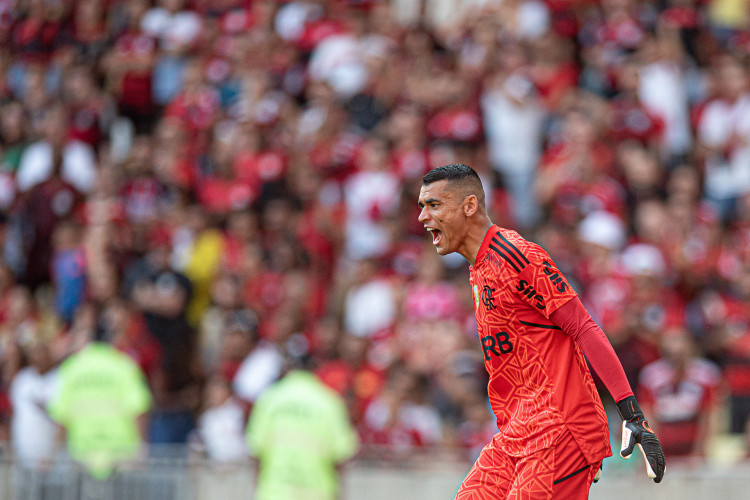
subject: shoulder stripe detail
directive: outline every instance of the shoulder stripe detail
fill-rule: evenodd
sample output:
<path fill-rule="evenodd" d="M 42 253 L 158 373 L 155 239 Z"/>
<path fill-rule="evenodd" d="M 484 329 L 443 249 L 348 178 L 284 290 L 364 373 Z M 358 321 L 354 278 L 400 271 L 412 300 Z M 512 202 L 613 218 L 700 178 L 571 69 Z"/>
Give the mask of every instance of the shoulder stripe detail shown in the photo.
<path fill-rule="evenodd" d="M 497 232 L 496 235 L 509 245 L 515 252 L 518 256 L 520 256 L 528 265 L 530 262 L 524 254 L 514 245 L 499 232 Z"/>
<path fill-rule="evenodd" d="M 493 236 L 492 241 L 500 248 L 501 248 L 518 263 L 520 269 L 524 269 L 525 265 L 512 251 L 509 247 L 504 244 L 499 240 Z"/>
<path fill-rule="evenodd" d="M 515 270 L 518 273 L 520 273 L 520 270 L 510 257 L 509 257 L 495 246 L 494 245 L 490 243 L 489 248 L 495 252 L 502 258 L 508 262 Z"/>
<path fill-rule="evenodd" d="M 541 324 L 519 320 L 521 324 L 528 326 L 531 326 L 541 328 L 550 329 L 561 330 L 561 327 L 555 325 Z"/>

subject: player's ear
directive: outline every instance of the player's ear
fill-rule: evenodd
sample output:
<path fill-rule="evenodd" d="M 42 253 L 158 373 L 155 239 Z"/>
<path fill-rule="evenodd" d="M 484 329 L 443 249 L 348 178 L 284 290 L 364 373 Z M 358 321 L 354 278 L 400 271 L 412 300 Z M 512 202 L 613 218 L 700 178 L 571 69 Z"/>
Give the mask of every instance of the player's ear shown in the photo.
<path fill-rule="evenodd" d="M 464 200 L 463 206 L 463 210 L 466 217 L 472 216 L 477 212 L 479 205 L 476 195 L 472 194 L 467 196 Z"/>

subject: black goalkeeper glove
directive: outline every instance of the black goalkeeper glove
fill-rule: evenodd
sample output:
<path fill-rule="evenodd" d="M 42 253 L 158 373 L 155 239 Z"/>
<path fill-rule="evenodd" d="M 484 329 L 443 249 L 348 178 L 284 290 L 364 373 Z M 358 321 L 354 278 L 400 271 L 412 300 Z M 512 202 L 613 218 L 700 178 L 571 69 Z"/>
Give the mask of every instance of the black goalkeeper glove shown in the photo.
<path fill-rule="evenodd" d="M 662 480 L 665 470 L 665 460 L 662 448 L 656 436 L 644 416 L 634 396 L 630 396 L 616 403 L 618 411 L 623 420 L 621 454 L 622 458 L 629 459 L 637 445 L 640 449 L 645 461 L 648 476 L 658 483 Z"/>

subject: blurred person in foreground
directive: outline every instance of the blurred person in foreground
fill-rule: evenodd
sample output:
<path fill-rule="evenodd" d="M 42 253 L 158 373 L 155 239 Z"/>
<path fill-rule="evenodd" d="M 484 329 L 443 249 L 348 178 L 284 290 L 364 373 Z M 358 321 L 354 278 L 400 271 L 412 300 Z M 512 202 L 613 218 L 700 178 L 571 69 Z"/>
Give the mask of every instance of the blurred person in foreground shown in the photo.
<path fill-rule="evenodd" d="M 65 360 L 58 369 L 59 381 L 48 408 L 51 417 L 65 428 L 68 447 L 71 456 L 85 465 L 88 471 L 94 478 L 102 480 L 107 479 L 121 461 L 134 458 L 138 455 L 145 427 L 143 416 L 151 407 L 151 397 L 142 370 L 128 355 L 118 351 L 110 344 L 110 334 L 107 328 L 97 327 L 93 320 L 89 332 L 82 332 L 91 336 L 80 349 Z M 85 306 L 80 314 L 90 313 Z"/>
<path fill-rule="evenodd" d="M 13 411 L 11 421 L 11 442 L 19 467 L 18 483 L 20 487 L 16 493 L 20 499 L 45 498 L 54 497 L 54 485 L 56 477 L 50 473 L 58 452 L 59 428 L 49 417 L 46 408 L 58 380 L 53 353 L 48 344 L 36 337 L 24 345 L 24 352 L 29 360 L 29 365 L 19 371 L 13 379 L 10 385 L 9 393 Z"/>
<path fill-rule="evenodd" d="M 309 357 L 298 358 L 287 356 L 286 361 L 286 375 L 261 395 L 253 408 L 246 431 L 247 440 L 252 454 L 259 462 L 256 496 L 257 500 L 276 500 L 297 498 L 311 500 L 332 500 L 338 497 L 338 467 L 356 453 L 358 446 L 358 438 L 350 422 L 344 400 L 308 370 Z"/>
<path fill-rule="evenodd" d="M 496 416 L 499 431 L 482 451 L 457 493 L 457 499 L 502 498 L 586 499 L 592 482 L 598 479 L 602 460 L 611 454 L 607 419 L 584 358 L 584 353 L 610 392 L 624 421 L 621 455 L 629 459 L 636 445 L 642 449 L 648 475 L 659 483 L 663 478 L 665 463 L 661 446 L 640 409 L 617 357 L 602 331 L 594 322 L 565 278 L 545 251 L 513 231 L 493 225 L 486 212 L 482 183 L 474 170 L 462 163 L 435 168 L 424 176 L 418 202 L 421 209 L 419 220 L 432 235 L 433 243 L 440 256 L 457 252 L 469 261 L 476 317 L 487 370 L 490 376 L 488 389 L 491 406 Z"/>

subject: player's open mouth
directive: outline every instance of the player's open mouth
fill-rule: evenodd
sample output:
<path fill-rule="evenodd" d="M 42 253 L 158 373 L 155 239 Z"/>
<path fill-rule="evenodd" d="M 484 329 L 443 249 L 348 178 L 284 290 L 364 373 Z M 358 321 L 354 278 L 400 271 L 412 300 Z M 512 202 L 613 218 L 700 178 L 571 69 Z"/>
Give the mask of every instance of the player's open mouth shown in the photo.
<path fill-rule="evenodd" d="M 442 237 L 442 232 L 439 230 L 432 228 L 427 228 L 427 230 L 431 233 L 433 240 L 433 245 L 436 245 L 441 241 Z"/>

